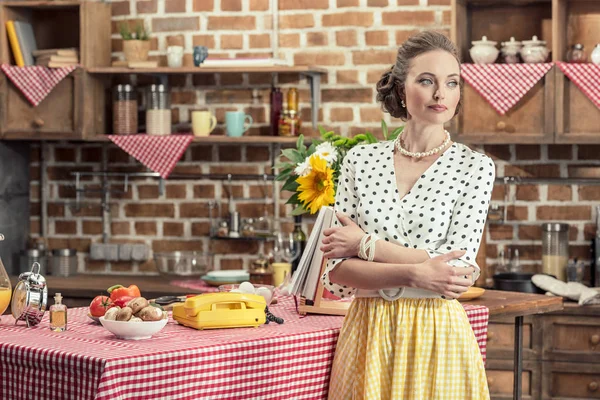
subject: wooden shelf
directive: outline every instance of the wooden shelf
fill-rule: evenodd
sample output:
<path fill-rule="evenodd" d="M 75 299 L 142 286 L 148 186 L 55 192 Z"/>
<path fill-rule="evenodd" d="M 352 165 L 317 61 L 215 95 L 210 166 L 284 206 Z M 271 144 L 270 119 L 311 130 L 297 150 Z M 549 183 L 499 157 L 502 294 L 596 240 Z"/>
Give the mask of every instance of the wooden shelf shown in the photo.
<path fill-rule="evenodd" d="M 80 1 L 62 1 L 59 0 L 55 1 L 2 1 L 2 6 L 16 7 L 29 8 L 49 8 L 72 7 L 76 7 L 81 5 L 83 3 Z"/>
<path fill-rule="evenodd" d="M 199 137 L 194 137 L 193 142 L 209 144 L 293 144 L 297 142 L 298 137 L 286 137 L 264 136 L 246 136 L 238 137 L 218 136 Z M 110 140 L 108 135 L 98 135 L 89 137 L 83 140 L 93 142 L 106 142 Z M 311 141 L 313 137 L 305 137 L 305 141 Z"/>
<path fill-rule="evenodd" d="M 262 67 L 204 67 L 193 67 L 171 68 L 167 67 L 147 68 L 107 67 L 93 67 L 86 70 L 93 74 L 195 74 L 218 73 L 289 73 L 312 74 L 323 74 L 327 72 L 327 69 L 309 66 L 294 66 L 288 67 L 284 66 Z"/>

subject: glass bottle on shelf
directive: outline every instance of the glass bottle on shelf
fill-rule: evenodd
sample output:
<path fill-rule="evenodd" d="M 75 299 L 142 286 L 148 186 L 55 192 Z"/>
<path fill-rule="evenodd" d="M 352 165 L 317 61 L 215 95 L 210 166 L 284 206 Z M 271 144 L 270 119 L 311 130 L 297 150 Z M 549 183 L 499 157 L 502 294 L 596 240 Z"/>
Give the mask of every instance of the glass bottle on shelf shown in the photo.
<path fill-rule="evenodd" d="M 138 130 L 138 108 L 137 95 L 133 86 L 128 84 L 119 84 L 114 88 L 113 95 L 113 134 L 121 135 L 136 134 Z"/>
<path fill-rule="evenodd" d="M 56 303 L 52 305 L 49 310 L 50 312 L 50 330 L 57 332 L 61 332 L 67 330 L 67 309 L 66 305 L 62 304 L 62 298 L 61 293 L 56 293 L 54 298 Z"/>
<path fill-rule="evenodd" d="M 296 271 L 306 244 L 306 235 L 302 228 L 302 216 L 294 216 L 294 229 L 293 234 L 294 238 L 294 242 L 297 247 L 297 256 L 292 263 L 292 275 Z"/>
<path fill-rule="evenodd" d="M 273 87 L 271 91 L 270 98 L 270 121 L 271 135 L 276 136 L 278 135 L 278 131 L 279 121 L 282 113 L 283 103 L 283 95 L 278 87 Z"/>
<path fill-rule="evenodd" d="M 146 115 L 146 131 L 148 135 L 156 135 L 160 136 L 169 135 L 171 132 L 171 119 L 170 98 L 168 89 L 165 85 L 159 84 L 154 84 L 149 87 Z"/>

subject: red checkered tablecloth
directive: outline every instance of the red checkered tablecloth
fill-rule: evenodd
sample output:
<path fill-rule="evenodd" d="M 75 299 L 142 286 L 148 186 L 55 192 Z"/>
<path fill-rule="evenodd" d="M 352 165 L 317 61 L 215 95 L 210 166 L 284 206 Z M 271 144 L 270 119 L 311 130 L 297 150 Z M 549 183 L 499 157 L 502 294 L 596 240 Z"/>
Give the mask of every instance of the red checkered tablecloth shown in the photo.
<path fill-rule="evenodd" d="M 490 104 L 499 114 L 503 115 L 515 105 L 552 67 L 552 63 L 533 63 L 529 64 L 462 64 L 461 69 L 461 75 L 481 96 L 487 100 Z"/>
<path fill-rule="evenodd" d="M 600 65 L 585 63 L 573 63 L 557 62 L 556 64 L 565 75 L 600 109 Z"/>
<path fill-rule="evenodd" d="M 20 67 L 6 64 L 2 64 L 0 68 L 12 82 L 23 94 L 33 106 L 37 106 L 52 90 L 58 83 L 78 67 L 72 66 L 57 68 L 50 68 L 42 66 L 30 66 Z"/>
<path fill-rule="evenodd" d="M 279 298 L 279 304 L 270 307 L 272 313 L 285 319 L 283 326 L 272 323 L 255 328 L 227 329 L 199 331 L 179 325 L 172 320 L 150 340 L 128 341 L 116 339 L 111 333 L 87 317 L 87 308 L 70 309 L 68 313 L 68 332 L 56 333 L 48 330 L 48 313 L 37 327 L 28 328 L 21 324 L 15 326 L 13 317 L 3 316 L 0 323 L 0 398 L 13 400 L 74 399 L 120 400 L 129 399 L 326 399 L 331 365 L 343 317 L 311 315 L 301 318 L 297 315 L 291 297 Z M 485 359 L 488 312 L 487 307 L 464 305 Z"/>
<path fill-rule="evenodd" d="M 180 135 L 178 134 L 166 136 L 151 136 L 144 134 L 136 135 L 109 135 L 110 140 L 134 158 L 153 171 L 158 173 L 161 177 L 166 179 L 174 169 L 177 163 L 193 140 L 193 135 Z"/>

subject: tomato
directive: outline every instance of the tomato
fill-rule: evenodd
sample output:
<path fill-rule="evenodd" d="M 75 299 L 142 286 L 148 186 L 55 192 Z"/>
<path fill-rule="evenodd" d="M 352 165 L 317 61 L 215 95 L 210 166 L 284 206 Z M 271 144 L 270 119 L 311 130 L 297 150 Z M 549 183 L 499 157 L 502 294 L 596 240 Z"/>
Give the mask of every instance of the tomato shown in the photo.
<path fill-rule="evenodd" d="M 106 296 L 96 296 L 92 301 L 89 307 L 90 314 L 95 317 L 100 317 L 105 315 L 106 311 L 110 308 L 114 306 L 111 299 Z"/>

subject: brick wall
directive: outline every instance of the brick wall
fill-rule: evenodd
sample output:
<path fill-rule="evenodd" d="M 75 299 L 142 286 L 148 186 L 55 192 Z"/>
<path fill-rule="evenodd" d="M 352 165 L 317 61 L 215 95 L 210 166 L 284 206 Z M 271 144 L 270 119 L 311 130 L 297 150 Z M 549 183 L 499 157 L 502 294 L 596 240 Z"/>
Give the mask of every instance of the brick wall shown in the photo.
<path fill-rule="evenodd" d="M 374 86 L 380 76 L 394 61 L 397 45 L 416 30 L 428 28 L 449 32 L 450 0 L 279 0 L 279 56 L 295 63 L 327 67 L 322 84 L 322 106 L 319 112 L 319 124 L 345 134 L 353 134 L 369 130 L 378 134 L 381 118 L 395 125 L 376 105 Z M 114 197 L 111 203 L 112 242 L 145 242 L 156 251 L 200 249 L 215 251 L 217 268 L 246 268 L 259 251 L 268 251 L 261 243 L 237 241 L 211 241 L 208 237 L 208 203 L 217 198 L 227 212 L 226 193 L 221 182 L 167 180 L 165 196 L 159 196 L 157 180 L 152 179 L 134 180 L 128 192 Z M 212 56 L 271 56 L 272 14 L 269 0 L 134 0 L 113 2 L 113 48 L 115 59 L 120 55 L 122 44 L 117 32 L 118 21 L 144 21 L 152 30 L 152 57 L 165 64 L 166 45 L 181 43 L 186 49 L 185 64 L 191 65 L 192 45 L 207 45 Z M 493 264 L 500 249 L 509 245 L 518 246 L 524 266 L 531 269 L 538 268 L 541 251 L 539 222 L 549 220 L 567 221 L 573 225 L 570 235 L 573 254 L 586 259 L 589 239 L 594 233 L 594 202 L 600 198 L 600 187 L 571 185 L 510 186 L 509 221 L 501 225 L 490 225 L 488 233 L 488 263 Z M 49 144 L 49 243 L 51 247 L 74 247 L 80 250 L 80 270 L 88 272 L 117 273 L 128 272 L 155 273 L 153 264 L 94 263 L 86 261 L 90 242 L 101 241 L 101 213 L 98 197 L 86 196 L 82 208 L 75 207 L 72 171 L 100 170 L 101 144 Z M 171 77 L 174 120 L 180 130 L 189 131 L 189 110 L 199 107 L 211 109 L 220 123 L 216 133 L 222 135 L 225 110 L 242 110 L 251 113 L 256 123 L 249 134 L 268 134 L 268 96 L 271 80 L 269 75 L 217 75 Z M 535 146 L 495 145 L 483 149 L 497 160 L 498 176 L 510 175 L 568 177 L 573 165 L 595 164 L 599 148 L 592 146 Z M 202 172 L 270 173 L 270 146 L 209 146 L 196 144 L 190 148 L 177 168 Z M 260 182 L 234 182 L 234 196 L 249 198 L 236 203 L 243 217 L 262 215 L 265 209 Z M 278 76 L 280 87 L 299 86 L 304 133 L 312 135 L 308 84 L 294 74 Z M 39 148 L 32 149 L 32 234 L 39 232 Z M 111 171 L 146 171 L 141 166 L 117 148 L 107 145 Z M 266 208 L 268 214 L 282 216 L 285 230 L 290 228 L 289 209 L 276 207 L 271 199 Z M 504 186 L 495 186 L 493 203 L 503 205 Z M 88 187 L 99 187 L 100 181 L 89 180 Z"/>

